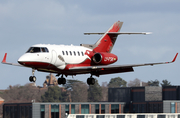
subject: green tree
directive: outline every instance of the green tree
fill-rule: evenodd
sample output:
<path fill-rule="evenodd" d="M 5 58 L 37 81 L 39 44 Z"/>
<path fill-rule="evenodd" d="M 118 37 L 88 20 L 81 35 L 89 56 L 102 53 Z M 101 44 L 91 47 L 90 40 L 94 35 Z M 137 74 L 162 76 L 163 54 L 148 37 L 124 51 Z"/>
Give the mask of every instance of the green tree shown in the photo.
<path fill-rule="evenodd" d="M 101 100 L 102 98 L 102 90 L 100 85 L 99 84 L 97 79 L 95 79 L 95 84 L 93 85 L 89 85 L 88 94 L 88 101 L 91 102 L 97 102 Z"/>
<path fill-rule="evenodd" d="M 164 86 L 173 86 L 170 84 L 172 83 L 167 80 L 162 80 L 161 86 L 163 87 Z"/>
<path fill-rule="evenodd" d="M 62 92 L 60 88 L 57 86 L 52 86 L 54 87 L 50 87 L 49 86 L 48 91 L 46 91 L 44 95 L 41 96 L 42 103 L 43 102 L 63 102 L 67 101 L 67 96 L 68 96 L 66 92 Z"/>
<path fill-rule="evenodd" d="M 112 78 L 109 83 L 108 86 L 109 88 L 120 87 L 126 87 L 127 82 L 121 78 L 119 77 L 115 77 L 117 78 Z"/>
<path fill-rule="evenodd" d="M 152 81 L 154 80 L 148 81 L 148 85 L 151 86 L 159 86 L 159 82 L 156 78 L 156 80 Z"/>

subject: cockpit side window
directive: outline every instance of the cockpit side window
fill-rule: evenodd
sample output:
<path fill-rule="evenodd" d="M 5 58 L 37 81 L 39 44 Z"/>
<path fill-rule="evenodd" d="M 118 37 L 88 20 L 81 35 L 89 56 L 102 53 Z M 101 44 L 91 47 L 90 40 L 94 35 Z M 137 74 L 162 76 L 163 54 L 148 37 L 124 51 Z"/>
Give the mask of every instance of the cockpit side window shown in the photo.
<path fill-rule="evenodd" d="M 45 52 L 49 52 L 47 48 L 43 47 L 39 48 L 41 47 L 30 47 L 26 53 L 32 53 Z"/>
<path fill-rule="evenodd" d="M 41 52 L 49 52 L 47 48 L 41 47 Z"/>

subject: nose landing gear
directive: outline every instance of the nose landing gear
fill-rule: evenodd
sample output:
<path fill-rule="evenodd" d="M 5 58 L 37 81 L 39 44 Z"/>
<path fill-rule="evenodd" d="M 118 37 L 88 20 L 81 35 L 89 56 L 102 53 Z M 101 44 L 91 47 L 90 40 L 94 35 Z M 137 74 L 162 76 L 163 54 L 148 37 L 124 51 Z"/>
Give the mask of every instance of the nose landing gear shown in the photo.
<path fill-rule="evenodd" d="M 32 69 L 32 75 L 34 76 L 30 76 L 29 79 L 30 82 L 36 82 L 36 77 L 34 75 L 35 69 Z"/>

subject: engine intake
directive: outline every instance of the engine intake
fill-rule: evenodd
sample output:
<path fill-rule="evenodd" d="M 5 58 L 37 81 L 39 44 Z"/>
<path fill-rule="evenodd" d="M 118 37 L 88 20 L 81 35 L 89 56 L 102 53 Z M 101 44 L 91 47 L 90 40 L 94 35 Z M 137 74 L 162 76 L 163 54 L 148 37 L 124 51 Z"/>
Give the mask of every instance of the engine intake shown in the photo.
<path fill-rule="evenodd" d="M 111 53 L 98 53 L 94 54 L 94 56 L 92 58 L 93 62 L 96 64 L 102 65 L 106 65 L 111 64 L 117 61 L 118 57 L 117 59 L 117 56 Z"/>

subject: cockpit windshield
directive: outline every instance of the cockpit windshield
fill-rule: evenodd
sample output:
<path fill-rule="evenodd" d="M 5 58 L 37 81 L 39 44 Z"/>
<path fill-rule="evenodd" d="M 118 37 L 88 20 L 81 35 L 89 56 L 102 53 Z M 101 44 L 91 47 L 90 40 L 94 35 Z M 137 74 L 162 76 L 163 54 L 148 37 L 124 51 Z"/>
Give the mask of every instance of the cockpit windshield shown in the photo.
<path fill-rule="evenodd" d="M 30 47 L 26 53 L 34 53 L 45 52 L 49 52 L 47 48 L 45 47 Z"/>

